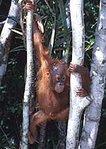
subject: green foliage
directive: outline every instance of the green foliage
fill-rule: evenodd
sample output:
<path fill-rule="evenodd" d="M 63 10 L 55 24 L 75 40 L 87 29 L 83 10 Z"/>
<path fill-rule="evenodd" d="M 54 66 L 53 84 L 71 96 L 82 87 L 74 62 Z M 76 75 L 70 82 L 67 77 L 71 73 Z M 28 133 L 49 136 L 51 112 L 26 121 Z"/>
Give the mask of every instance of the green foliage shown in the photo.
<path fill-rule="evenodd" d="M 70 36 L 70 32 L 68 28 L 67 29 L 66 19 L 66 15 L 64 10 L 62 9 L 65 8 L 66 2 L 63 3 L 62 0 L 60 1 L 53 0 L 55 1 L 49 1 L 49 3 L 45 3 L 44 1 L 39 1 L 38 4 L 38 11 L 39 9 L 38 14 L 39 12 L 41 17 L 42 15 L 43 25 L 44 23 L 45 32 L 46 44 L 49 45 L 50 40 L 53 26 L 55 22 L 55 18 L 56 20 L 56 24 L 55 31 L 56 31 L 54 43 L 53 51 L 52 55 L 56 57 L 56 53 L 55 49 L 60 48 L 60 47 L 64 49 L 65 52 L 70 46 L 69 38 Z M 67 39 L 66 37 L 67 35 Z M 60 52 L 61 54 L 61 51 Z"/>
<path fill-rule="evenodd" d="M 21 124 L 22 120 L 22 104 L 24 89 L 24 70 L 26 62 L 26 52 L 23 46 L 23 42 L 21 37 L 20 39 L 20 35 L 13 33 L 12 37 L 11 48 L 10 53 L 9 51 L 9 56 L 8 60 L 7 69 L 6 73 L 2 81 L 2 84 L 0 88 L 0 129 L 0 148 L 3 149 L 15 149 L 19 147 Z"/>
<path fill-rule="evenodd" d="M 85 28 L 85 48 L 86 52 L 85 55 L 86 53 L 85 57 L 85 61 L 86 65 L 88 65 L 90 67 L 89 65 L 91 61 L 92 53 L 91 53 L 92 51 L 95 39 L 94 34 L 95 36 L 95 31 L 97 23 L 98 16 L 99 6 L 99 2 L 94 0 L 93 1 L 89 0 L 83 2 L 86 2 L 84 3 L 84 7 L 85 15 L 84 13 Z"/>

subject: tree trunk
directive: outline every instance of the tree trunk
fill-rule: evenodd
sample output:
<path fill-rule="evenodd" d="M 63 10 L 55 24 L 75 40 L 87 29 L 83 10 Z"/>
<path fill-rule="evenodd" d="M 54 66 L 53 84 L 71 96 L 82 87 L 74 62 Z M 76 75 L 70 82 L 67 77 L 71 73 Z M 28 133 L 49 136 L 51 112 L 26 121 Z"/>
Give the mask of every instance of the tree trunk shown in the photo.
<path fill-rule="evenodd" d="M 33 44 L 32 40 L 33 42 L 32 35 L 32 28 L 33 14 L 33 10 L 28 10 L 27 14 L 26 25 L 26 40 L 27 56 L 27 74 L 26 79 L 25 90 L 24 94 L 23 109 L 23 122 L 22 131 L 23 129 L 22 135 L 22 139 L 21 148 L 24 149 L 28 149 L 28 138 L 29 122 L 29 101 L 31 97 L 32 93 L 33 79 L 33 73 L 34 75 L 33 70 L 34 70 L 33 65 L 34 67 L 33 62 Z"/>
<path fill-rule="evenodd" d="M 0 38 L 0 85 L 1 83 L 2 78 L 6 71 L 7 65 L 8 54 L 10 42 L 10 35 L 13 27 L 17 24 L 19 17 L 20 12 L 19 14 L 20 9 L 16 2 L 14 1 L 16 0 L 12 0 L 11 3 L 10 9 L 8 14 L 8 18 L 6 20 L 1 33 Z"/>
<path fill-rule="evenodd" d="M 79 146 L 79 148 L 84 149 L 94 149 L 95 147 L 95 143 L 97 135 L 98 129 L 101 113 L 102 102 L 104 94 L 105 81 L 106 69 L 106 2 L 105 0 L 101 0 L 100 3 L 99 19 L 98 22 L 96 30 L 95 39 L 95 43 L 93 51 L 91 69 L 91 77 L 92 81 L 91 86 L 91 97 L 93 100 L 93 101 L 86 110 L 85 113 L 85 121 L 81 138 L 81 142 Z"/>
<path fill-rule="evenodd" d="M 74 149 L 78 147 L 79 139 L 80 119 L 81 120 L 82 113 L 84 109 L 90 102 L 89 97 L 84 97 L 86 98 L 80 97 L 79 98 L 76 94 L 76 90 L 77 92 L 78 88 L 81 88 L 81 80 L 79 74 L 75 73 L 72 73 L 71 76 L 71 82 L 70 87 L 71 85 L 70 104 L 69 118 L 68 123 L 67 135 L 66 144 L 66 149 Z M 72 63 L 74 64 L 83 65 L 84 57 L 84 44 L 85 40 L 84 35 L 84 27 L 83 10 L 83 0 L 70 0 L 70 12 L 71 16 L 72 32 L 73 47 L 72 56 Z"/>

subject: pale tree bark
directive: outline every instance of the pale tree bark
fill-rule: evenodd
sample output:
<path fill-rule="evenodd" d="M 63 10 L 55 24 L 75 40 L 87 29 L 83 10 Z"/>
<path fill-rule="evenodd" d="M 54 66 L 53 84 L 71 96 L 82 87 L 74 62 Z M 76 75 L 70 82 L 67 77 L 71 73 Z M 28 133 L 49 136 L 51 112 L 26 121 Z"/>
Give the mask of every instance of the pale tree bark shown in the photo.
<path fill-rule="evenodd" d="M 82 113 L 85 108 L 90 102 L 90 98 L 88 97 L 78 97 L 76 94 L 76 90 L 77 92 L 78 88 L 81 88 L 81 80 L 79 74 L 75 73 L 72 73 L 71 76 L 71 80 L 70 84 L 71 88 L 70 101 L 70 107 L 69 116 L 67 132 L 66 145 L 66 149 L 74 149 L 78 147 L 79 139 L 80 119 L 81 120 Z M 72 34 L 72 38 L 73 42 L 72 44 L 73 48 L 72 55 L 72 63 L 80 65 L 83 65 L 84 57 L 84 44 L 85 40 L 84 35 L 84 26 L 83 9 L 83 0 L 70 0 L 70 12 L 71 16 Z"/>
<path fill-rule="evenodd" d="M 33 78 L 33 76 L 34 72 L 33 74 L 34 67 L 33 60 L 33 46 L 32 31 L 33 14 L 33 10 L 28 10 L 27 14 L 26 23 L 26 41 L 27 57 L 27 72 L 26 79 L 25 90 L 24 94 L 23 107 L 23 116 L 22 131 L 22 136 L 21 149 L 28 149 L 28 138 L 29 122 L 29 101 L 32 95 Z M 35 2 L 32 0 L 33 4 Z"/>
<path fill-rule="evenodd" d="M 93 101 L 88 107 L 85 112 L 85 122 L 83 128 L 81 139 L 81 144 L 80 142 L 79 148 L 84 149 L 94 149 L 95 147 L 95 143 L 97 135 L 98 129 L 101 113 L 102 102 L 104 94 L 105 81 L 106 71 L 106 0 L 101 0 L 100 3 L 99 19 L 98 22 L 96 30 L 95 39 L 95 43 L 93 51 L 91 69 L 91 77 L 92 81 L 91 86 L 91 97 L 93 100 Z"/>
<path fill-rule="evenodd" d="M 19 12 L 20 8 L 19 7 L 15 1 L 16 0 L 12 0 L 11 3 L 10 9 L 8 15 L 8 16 L 3 27 L 0 37 L 0 85 L 1 83 L 2 78 L 6 71 L 7 65 L 8 54 L 10 42 L 10 35 L 13 27 L 17 24 L 19 17 Z"/>

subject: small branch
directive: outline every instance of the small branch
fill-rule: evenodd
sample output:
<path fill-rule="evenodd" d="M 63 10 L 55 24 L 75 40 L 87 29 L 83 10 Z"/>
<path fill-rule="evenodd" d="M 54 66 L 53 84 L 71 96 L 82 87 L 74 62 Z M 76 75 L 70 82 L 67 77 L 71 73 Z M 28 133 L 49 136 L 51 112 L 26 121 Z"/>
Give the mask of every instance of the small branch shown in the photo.
<path fill-rule="evenodd" d="M 0 25 L 1 25 L 5 24 L 6 20 L 1 22 L 0 21 Z"/>
<path fill-rule="evenodd" d="M 54 11 L 53 13 L 52 9 L 47 1 L 48 0 L 44 0 L 48 7 L 53 16 L 55 16 Z"/>
<path fill-rule="evenodd" d="M 2 127 L 0 125 L 0 128 L 3 134 L 6 139 L 6 141 L 7 141 L 10 148 L 12 147 L 10 141 L 9 143 L 9 139 L 6 134 Z"/>

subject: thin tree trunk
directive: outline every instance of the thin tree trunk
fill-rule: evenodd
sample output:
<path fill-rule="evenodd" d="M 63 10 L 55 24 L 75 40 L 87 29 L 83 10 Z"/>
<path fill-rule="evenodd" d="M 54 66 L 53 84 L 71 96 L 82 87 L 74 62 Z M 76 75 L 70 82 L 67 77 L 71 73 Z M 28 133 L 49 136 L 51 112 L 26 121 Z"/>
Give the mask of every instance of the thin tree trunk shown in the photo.
<path fill-rule="evenodd" d="M 85 98 L 81 97 L 78 97 L 76 94 L 76 90 L 77 92 L 78 88 L 81 88 L 81 80 L 79 74 L 75 73 L 72 73 L 71 76 L 71 82 L 70 87 L 71 85 L 70 103 L 70 107 L 69 116 L 67 132 L 66 147 L 66 149 L 75 149 L 78 147 L 79 141 L 79 136 L 80 122 L 83 110 L 84 110 L 86 106 L 90 103 L 89 98 L 90 97 Z M 83 0 L 70 0 L 70 12 L 71 16 L 72 32 L 73 47 L 72 56 L 72 63 L 80 65 L 83 65 L 84 59 L 84 44 L 85 40 L 84 35 L 85 37 L 84 30 L 84 26 L 83 9 Z"/>
<path fill-rule="evenodd" d="M 101 0 L 100 3 L 99 19 L 98 22 L 96 30 L 95 39 L 95 43 L 93 51 L 91 69 L 91 77 L 92 81 L 91 86 L 91 97 L 93 100 L 93 101 L 86 110 L 85 113 L 85 121 L 81 138 L 81 142 L 79 146 L 80 149 L 94 149 L 95 147 L 95 143 L 97 135 L 98 129 L 101 113 L 102 102 L 104 95 L 105 80 L 106 72 L 106 2 L 105 0 Z"/>
<path fill-rule="evenodd" d="M 33 79 L 33 73 L 34 75 L 33 70 L 34 70 L 33 59 L 33 50 L 32 29 L 33 14 L 33 10 L 28 10 L 27 14 L 26 25 L 26 42 L 27 46 L 26 44 L 27 52 L 27 74 L 26 79 L 25 90 L 24 94 L 23 109 L 23 121 L 22 130 L 23 130 L 22 134 L 22 138 L 21 149 L 28 149 L 28 137 L 29 121 L 29 101 L 31 97 L 32 93 Z"/>
<path fill-rule="evenodd" d="M 19 19 L 19 16 L 20 12 L 19 14 L 20 9 L 18 5 L 15 1 L 16 0 L 12 0 L 11 3 L 10 9 L 8 15 L 8 16 L 3 27 L 0 37 L 0 85 L 1 83 L 2 77 L 3 77 L 6 71 L 7 65 L 8 54 L 9 52 L 8 53 L 10 46 L 10 36 L 12 29 L 17 23 Z"/>

